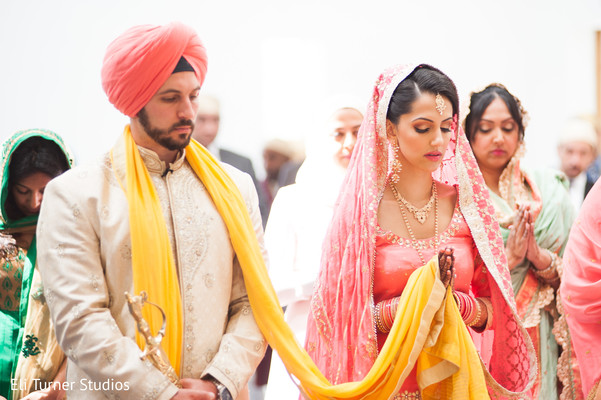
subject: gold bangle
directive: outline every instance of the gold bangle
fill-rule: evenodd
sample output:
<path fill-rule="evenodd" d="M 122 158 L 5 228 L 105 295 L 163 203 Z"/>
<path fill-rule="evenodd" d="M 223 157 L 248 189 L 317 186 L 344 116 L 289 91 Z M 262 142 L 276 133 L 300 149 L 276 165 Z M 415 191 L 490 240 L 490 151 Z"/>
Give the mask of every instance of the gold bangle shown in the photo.
<path fill-rule="evenodd" d="M 381 330 L 380 314 L 380 303 L 377 303 L 374 308 L 374 321 L 377 329 L 380 330 Z"/>
<path fill-rule="evenodd" d="M 480 321 L 482 313 L 481 308 L 482 307 L 478 298 L 474 299 L 474 304 L 477 310 L 476 315 L 476 316 L 473 320 L 468 323 L 466 323 L 467 326 L 472 327 L 480 327 L 481 323 Z"/>
<path fill-rule="evenodd" d="M 384 327 L 389 331 L 391 330 L 393 323 L 394 325 L 395 313 L 397 308 L 395 304 L 395 298 L 392 299 L 388 300 L 387 300 L 385 304 L 381 309 L 386 310 L 382 312 L 384 317 L 382 319 Z M 393 310 L 393 306 L 394 308 L 394 313 Z"/>
<path fill-rule="evenodd" d="M 547 251 L 551 258 L 551 262 L 547 268 L 541 270 L 534 268 L 534 271 L 538 278 L 547 281 L 554 281 L 559 278 L 558 274 L 557 267 L 559 263 L 559 257 L 553 252 L 547 249 Z"/>
<path fill-rule="evenodd" d="M 380 303 L 376 304 L 374 316 L 376 326 L 379 331 L 383 333 L 388 333 L 389 329 L 387 330 L 384 325 L 382 319 L 382 302 L 378 302 Z"/>

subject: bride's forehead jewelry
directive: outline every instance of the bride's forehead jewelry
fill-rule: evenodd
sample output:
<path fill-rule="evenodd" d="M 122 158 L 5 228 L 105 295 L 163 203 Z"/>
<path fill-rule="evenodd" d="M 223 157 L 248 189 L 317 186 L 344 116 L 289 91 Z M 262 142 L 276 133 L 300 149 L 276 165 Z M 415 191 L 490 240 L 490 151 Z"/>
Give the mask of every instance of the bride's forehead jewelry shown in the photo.
<path fill-rule="evenodd" d="M 438 111 L 441 116 L 446 108 L 446 106 L 443 98 L 438 92 L 435 97 L 436 110 Z"/>

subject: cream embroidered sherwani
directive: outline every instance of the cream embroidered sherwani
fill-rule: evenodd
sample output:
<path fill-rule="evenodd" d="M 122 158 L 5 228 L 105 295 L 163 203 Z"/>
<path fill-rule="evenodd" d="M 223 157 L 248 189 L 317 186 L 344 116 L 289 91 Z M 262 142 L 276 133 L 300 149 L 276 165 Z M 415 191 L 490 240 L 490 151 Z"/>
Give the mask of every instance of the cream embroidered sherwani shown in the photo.
<path fill-rule="evenodd" d="M 140 360 L 140 350 L 134 340 L 136 330 L 135 323 L 129 312 L 124 292 L 133 293 L 129 221 L 127 201 L 107 155 L 96 164 L 74 168 L 51 182 L 46 188 L 38 228 L 38 262 L 45 288 L 45 295 L 56 329 L 58 341 L 68 357 L 67 378 L 70 399 L 170 399 L 178 389 L 150 364 Z M 226 227 L 204 187 L 183 156 L 169 166 L 173 171 L 162 177 L 166 166 L 153 151 L 139 148 L 159 196 L 178 270 L 184 315 L 181 377 L 200 378 L 208 373 L 224 384 L 235 399 L 244 387 L 264 354 L 266 343 L 255 322 L 248 300 L 241 270 L 230 242 Z M 227 165 L 223 165 L 238 186 L 246 203 L 264 254 L 261 220 L 255 188 L 249 176 Z"/>

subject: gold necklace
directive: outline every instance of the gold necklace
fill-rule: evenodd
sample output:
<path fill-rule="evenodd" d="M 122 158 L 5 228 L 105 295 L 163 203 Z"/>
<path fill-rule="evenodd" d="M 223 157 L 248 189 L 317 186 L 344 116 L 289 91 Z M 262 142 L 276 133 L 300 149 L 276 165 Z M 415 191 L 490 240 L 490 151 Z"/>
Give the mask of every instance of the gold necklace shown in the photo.
<path fill-rule="evenodd" d="M 394 196 L 398 204 L 404 221 L 409 234 L 412 241 L 412 247 L 417 251 L 423 266 L 426 264 L 423 254 L 411 227 L 406 213 L 405 208 L 409 209 L 403 200 L 398 191 L 391 181 L 390 186 Z M 436 187 L 435 182 L 433 182 L 432 191 L 432 195 L 431 200 L 434 199 L 435 215 L 435 231 L 434 236 L 436 243 L 436 249 L 439 245 L 439 225 L 438 202 L 437 190 Z"/>
<path fill-rule="evenodd" d="M 435 201 L 436 193 L 436 187 L 433 181 L 431 193 L 431 196 L 427 204 L 423 207 L 419 209 L 407 201 L 398 191 L 394 185 L 390 185 L 397 201 L 398 202 L 402 202 L 403 205 L 412 213 L 414 217 L 420 224 L 424 224 L 426 221 L 430 210 L 432 206 Z"/>

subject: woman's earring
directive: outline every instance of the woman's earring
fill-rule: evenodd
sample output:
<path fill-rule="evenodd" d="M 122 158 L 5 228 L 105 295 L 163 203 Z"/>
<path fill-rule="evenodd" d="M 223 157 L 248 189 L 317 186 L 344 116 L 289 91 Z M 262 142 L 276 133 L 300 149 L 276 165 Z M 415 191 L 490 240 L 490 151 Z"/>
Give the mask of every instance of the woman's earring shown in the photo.
<path fill-rule="evenodd" d="M 392 139 L 389 143 L 393 153 L 393 157 L 390 168 L 390 178 L 393 183 L 398 183 L 400 179 L 399 173 L 400 173 L 402 169 L 402 165 L 399 159 L 400 148 L 396 139 Z"/>

